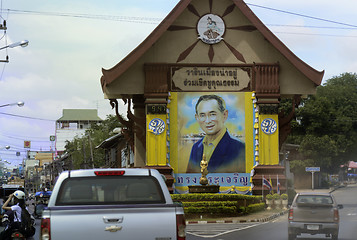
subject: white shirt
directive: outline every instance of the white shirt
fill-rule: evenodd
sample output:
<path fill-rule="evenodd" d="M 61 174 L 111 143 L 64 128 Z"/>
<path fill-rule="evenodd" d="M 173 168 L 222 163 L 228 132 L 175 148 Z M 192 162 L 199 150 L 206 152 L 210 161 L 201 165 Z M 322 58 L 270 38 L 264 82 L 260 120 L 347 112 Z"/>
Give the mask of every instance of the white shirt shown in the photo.
<path fill-rule="evenodd" d="M 11 209 L 14 213 L 14 222 L 20 222 L 22 221 L 21 216 L 22 211 L 21 207 L 17 204 L 12 206 L 11 205 Z"/>

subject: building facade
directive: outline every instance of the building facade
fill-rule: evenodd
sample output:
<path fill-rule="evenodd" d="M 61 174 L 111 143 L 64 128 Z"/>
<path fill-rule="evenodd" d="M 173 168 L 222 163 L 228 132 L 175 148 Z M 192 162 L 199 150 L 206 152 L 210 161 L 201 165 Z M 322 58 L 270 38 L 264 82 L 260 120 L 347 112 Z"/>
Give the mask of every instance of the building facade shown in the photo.
<path fill-rule="evenodd" d="M 134 151 L 134 167 L 171 168 L 174 180 L 173 191 L 177 193 L 186 193 L 189 185 L 198 185 L 201 174 L 200 163 L 203 158 L 207 158 L 209 184 L 220 184 L 220 192 L 234 191 L 238 193 L 261 193 L 264 171 L 272 175 L 273 181 L 285 181 L 284 169 L 278 166 L 280 161 L 279 151 L 290 130 L 290 122 L 294 115 L 294 110 L 289 115 L 278 112 L 281 99 L 292 99 L 293 110 L 299 103 L 301 98 L 309 94 L 313 94 L 321 83 L 324 72 L 315 70 L 300 59 L 283 44 L 256 16 L 242 0 L 182 0 L 176 6 L 153 32 L 136 48 L 127 56 L 112 68 L 102 70 L 101 84 L 104 95 L 116 109 L 117 117 L 124 127 L 122 133 Z M 128 109 L 127 120 L 118 115 L 118 99 L 127 103 Z M 280 169 L 277 173 L 273 169 Z M 219 125 L 221 130 L 216 131 Z"/>
<path fill-rule="evenodd" d="M 64 153 L 66 141 L 70 141 L 77 137 L 82 137 L 84 134 L 86 129 L 90 128 L 92 124 L 96 124 L 101 122 L 102 120 L 98 115 L 97 109 L 63 109 L 63 113 L 62 117 L 57 120 L 56 123 L 55 147 L 56 151 L 56 156 L 59 156 Z"/>

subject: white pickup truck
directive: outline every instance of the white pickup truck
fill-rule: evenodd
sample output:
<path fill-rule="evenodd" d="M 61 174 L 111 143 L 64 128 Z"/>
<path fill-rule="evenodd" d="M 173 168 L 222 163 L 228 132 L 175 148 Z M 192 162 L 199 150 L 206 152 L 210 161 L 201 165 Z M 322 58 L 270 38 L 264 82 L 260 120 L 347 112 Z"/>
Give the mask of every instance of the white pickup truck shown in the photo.
<path fill-rule="evenodd" d="M 183 209 L 179 204 L 173 203 L 163 177 L 157 170 L 147 169 L 127 168 L 129 169 L 98 169 L 76 170 L 63 172 L 59 177 L 54 187 L 47 209 L 44 210 L 41 221 L 41 228 L 40 239 L 45 240 L 81 239 L 110 240 L 116 239 L 129 240 L 186 240 L 186 228 Z"/>

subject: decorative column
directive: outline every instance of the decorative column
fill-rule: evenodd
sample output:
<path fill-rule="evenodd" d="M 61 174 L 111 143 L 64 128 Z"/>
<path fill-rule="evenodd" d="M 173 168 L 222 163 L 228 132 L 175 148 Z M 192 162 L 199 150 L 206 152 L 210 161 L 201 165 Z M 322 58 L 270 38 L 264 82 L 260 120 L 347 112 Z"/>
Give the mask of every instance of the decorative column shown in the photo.
<path fill-rule="evenodd" d="M 279 138 L 278 119 L 277 106 L 275 107 L 260 106 L 259 109 L 260 114 L 259 115 L 259 128 L 260 126 L 259 135 L 259 153 L 260 159 L 259 163 L 263 165 L 279 165 Z"/>
<path fill-rule="evenodd" d="M 279 135 L 278 108 L 280 101 L 279 69 L 279 63 L 275 64 L 255 64 L 254 67 L 255 79 L 256 101 L 259 111 L 259 120 L 255 119 L 255 126 L 258 125 L 259 129 L 259 165 L 275 165 L 279 164 Z"/>
<path fill-rule="evenodd" d="M 146 142 L 147 166 L 166 166 L 167 162 L 167 142 L 168 122 L 166 116 L 166 105 L 162 104 L 149 104 L 145 107 L 147 112 L 146 115 L 147 122 L 146 127 L 147 132 L 146 135 Z"/>

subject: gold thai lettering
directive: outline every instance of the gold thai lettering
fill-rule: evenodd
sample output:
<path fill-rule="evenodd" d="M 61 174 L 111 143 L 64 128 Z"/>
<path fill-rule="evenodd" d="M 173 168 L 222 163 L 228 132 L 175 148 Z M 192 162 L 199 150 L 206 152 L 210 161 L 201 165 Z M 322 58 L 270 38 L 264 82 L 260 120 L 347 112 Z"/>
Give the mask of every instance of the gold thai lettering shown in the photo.
<path fill-rule="evenodd" d="M 238 69 L 230 70 L 223 68 L 220 70 L 212 70 L 211 67 L 208 67 L 204 69 L 203 68 L 197 69 L 199 68 L 195 67 L 194 68 L 186 70 L 187 77 L 188 76 L 227 76 L 234 77 L 232 78 L 236 79 L 238 74 Z"/>
<path fill-rule="evenodd" d="M 211 67 L 184 67 L 180 68 L 173 72 L 173 81 L 175 85 L 178 89 L 185 90 L 211 91 L 226 90 L 230 91 L 233 90 L 241 90 L 242 88 L 247 86 L 250 80 L 247 70 L 243 70 L 239 67 Z"/>
<path fill-rule="evenodd" d="M 184 82 L 184 86 L 193 86 L 206 87 L 209 89 L 217 89 L 217 87 L 221 87 L 222 86 L 226 87 L 235 86 L 239 86 L 239 81 L 237 80 L 205 80 L 201 78 L 198 79 L 200 80 L 191 80 L 185 79 Z"/>

